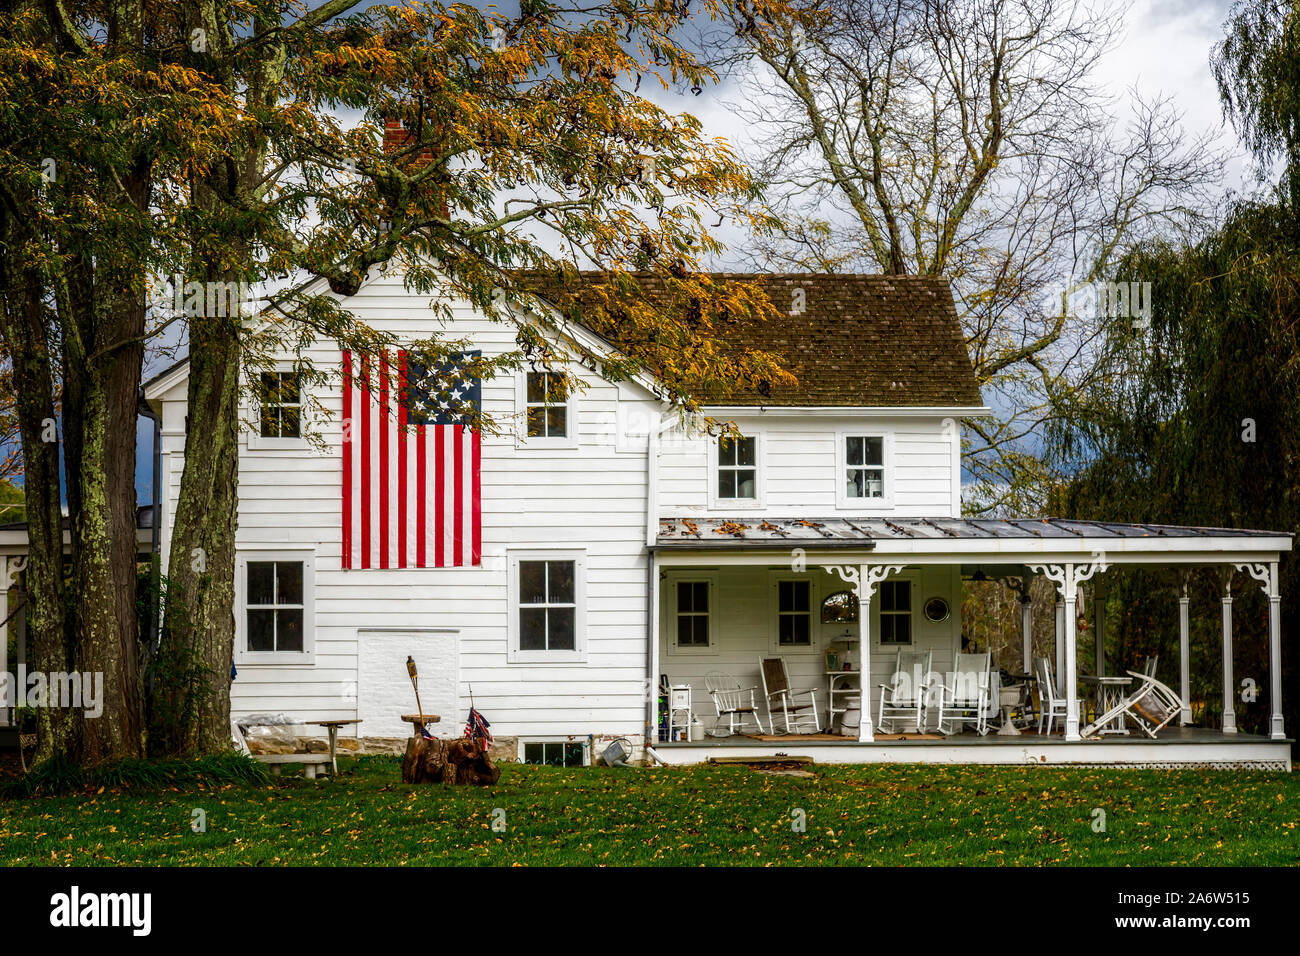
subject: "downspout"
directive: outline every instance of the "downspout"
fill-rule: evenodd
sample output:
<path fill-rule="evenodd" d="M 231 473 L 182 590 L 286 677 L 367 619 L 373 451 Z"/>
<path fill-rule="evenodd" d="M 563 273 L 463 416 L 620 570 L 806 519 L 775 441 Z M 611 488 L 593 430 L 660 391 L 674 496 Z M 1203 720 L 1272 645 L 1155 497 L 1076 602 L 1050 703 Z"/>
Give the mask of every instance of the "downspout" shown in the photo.
<path fill-rule="evenodd" d="M 647 562 L 646 594 L 647 604 L 646 612 L 647 662 L 646 686 L 645 747 L 648 753 L 657 738 L 658 719 L 657 636 L 657 598 L 655 556 L 654 548 L 657 536 L 657 464 L 660 422 L 652 420 L 648 429 L 646 504 L 647 525 L 646 534 Z"/>

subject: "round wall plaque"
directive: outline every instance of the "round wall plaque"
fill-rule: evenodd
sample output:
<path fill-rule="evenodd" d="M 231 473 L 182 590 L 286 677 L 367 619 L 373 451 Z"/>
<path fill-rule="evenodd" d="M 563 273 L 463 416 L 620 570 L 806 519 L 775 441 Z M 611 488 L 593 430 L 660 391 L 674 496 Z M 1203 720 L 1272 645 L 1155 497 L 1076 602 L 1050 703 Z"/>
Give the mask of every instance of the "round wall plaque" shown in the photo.
<path fill-rule="evenodd" d="M 947 620 L 950 614 L 950 608 L 947 600 L 941 597 L 932 597 L 925 602 L 924 607 L 924 614 L 927 620 L 933 623 L 939 623 Z"/>

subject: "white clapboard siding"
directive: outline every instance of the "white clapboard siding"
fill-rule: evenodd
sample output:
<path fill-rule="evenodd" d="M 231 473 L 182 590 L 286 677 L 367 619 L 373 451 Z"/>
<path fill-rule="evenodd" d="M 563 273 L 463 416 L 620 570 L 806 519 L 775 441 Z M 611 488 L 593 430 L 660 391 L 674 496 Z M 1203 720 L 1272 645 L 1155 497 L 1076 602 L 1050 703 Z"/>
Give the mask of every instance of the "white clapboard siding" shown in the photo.
<path fill-rule="evenodd" d="M 644 724 L 646 656 L 646 453 L 616 449 L 614 428 L 622 405 L 634 404 L 642 417 L 658 414 L 650 395 L 632 384 L 612 385 L 586 372 L 589 385 L 577 399 L 578 449 L 520 449 L 513 435 L 484 435 L 482 448 L 483 568 L 341 570 L 341 392 L 337 380 L 312 392 L 328 413 L 311 421 L 328 448 L 250 448 L 246 436 L 241 440 L 238 548 L 244 552 L 290 544 L 313 546 L 315 561 L 315 650 L 313 664 L 272 666 L 241 663 L 231 693 L 234 714 L 284 711 L 303 721 L 356 716 L 359 669 L 367 650 L 357 632 L 437 628 L 457 631 L 460 694 L 455 714 L 444 714 L 439 733 L 460 735 L 471 692 L 496 733 L 534 735 L 640 734 Z M 567 547 L 586 551 L 587 651 L 585 662 L 511 664 L 507 660 L 507 550 Z M 454 321 L 441 325 L 429 307 L 430 297 L 408 293 L 395 275 L 378 275 L 344 305 L 374 326 L 413 340 L 440 331 L 449 338 L 464 337 L 489 354 L 514 348 L 514 334 L 510 326 L 486 321 L 463 303 L 453 304 Z M 183 379 L 163 396 L 166 516 L 172 513 L 183 466 L 186 388 Z M 508 375 L 483 384 L 485 411 L 503 421 L 515 413 L 515 379 Z M 404 668 L 395 668 L 384 704 L 412 713 L 415 703 Z M 307 351 L 319 368 L 337 368 L 341 360 L 335 343 L 319 342 Z M 169 552 L 170 527 L 164 536 L 164 556 Z"/>
<path fill-rule="evenodd" d="M 775 647 L 774 578 L 806 578 L 812 583 L 812 607 L 816 609 L 825 598 L 847 587 L 841 579 L 817 568 L 798 575 L 786 569 L 737 567 L 714 569 L 667 570 L 661 583 L 660 620 L 660 670 L 672 684 L 690 684 L 694 710 L 711 727 L 714 709 L 704 681 L 709 672 L 718 671 L 735 676 L 744 687 L 759 687 L 758 698 L 765 728 L 768 718 L 763 704 L 759 664 L 762 657 L 783 656 L 795 690 L 815 689 L 819 716 L 826 713 L 827 681 L 824 652 L 845 631 L 845 625 L 820 625 L 814 612 L 812 647 L 802 650 Z M 960 579 L 955 566 L 904 569 L 898 576 L 912 582 L 912 630 L 915 650 L 933 652 L 933 670 L 946 674 L 960 645 Z M 710 648 L 706 654 L 694 649 L 680 651 L 676 648 L 675 583 L 678 577 L 701 579 L 712 576 L 715 583 L 711 589 Z M 898 647 L 880 647 L 879 640 L 879 593 L 872 606 L 871 688 L 873 722 L 878 708 L 877 685 L 886 682 L 893 671 Z M 925 601 L 936 596 L 947 598 L 952 615 L 944 623 L 928 623 L 920 612 Z M 850 654 L 855 670 L 861 666 L 859 645 L 851 644 Z"/>
<path fill-rule="evenodd" d="M 669 433 L 662 441 L 658 467 L 657 498 L 659 515 L 699 514 L 704 515 L 762 517 L 868 517 L 874 515 L 905 517 L 953 516 L 954 483 L 961 479 L 954 467 L 950 433 L 941 414 L 922 417 L 892 417 L 878 415 L 834 416 L 821 412 L 798 416 L 752 413 L 714 416 L 734 422 L 744 435 L 761 435 L 760 456 L 761 482 L 764 487 L 763 507 L 738 510 L 734 504 L 721 504 L 710 511 L 709 490 L 714 477 L 709 470 L 709 445 L 717 439 Z M 891 500 L 887 506 L 838 508 L 835 490 L 840 479 L 836 446 L 842 432 L 889 436 L 892 448 Z"/>

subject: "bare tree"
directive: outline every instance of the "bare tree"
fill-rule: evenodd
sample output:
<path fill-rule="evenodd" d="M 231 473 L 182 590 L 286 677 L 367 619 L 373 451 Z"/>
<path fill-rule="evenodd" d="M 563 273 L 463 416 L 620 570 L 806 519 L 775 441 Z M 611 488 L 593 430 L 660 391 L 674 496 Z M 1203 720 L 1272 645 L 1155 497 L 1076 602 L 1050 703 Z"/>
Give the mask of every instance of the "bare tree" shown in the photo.
<path fill-rule="evenodd" d="M 743 78 L 744 102 L 735 105 L 757 144 L 748 157 L 786 226 L 754 241 L 753 265 L 791 270 L 862 271 L 943 276 L 952 281 L 977 377 L 995 416 L 972 423 L 965 461 L 977 480 L 976 512 L 1033 506 L 1053 471 L 1034 451 L 1033 434 L 1089 375 L 1088 348 L 1097 318 L 1061 307 L 1061 291 L 1107 277 L 1119 250 L 1160 228 L 1188 228 L 1208 204 L 1208 189 L 1222 163 L 1205 138 L 1188 138 L 1166 101 L 1135 101 L 1126 127 L 1115 120 L 1112 101 L 1093 80 L 1099 60 L 1113 44 L 1125 9 L 1070 0 L 821 0 L 798 17 L 767 14 L 760 4 L 737 6 L 727 36 L 714 39 L 717 59 Z"/>

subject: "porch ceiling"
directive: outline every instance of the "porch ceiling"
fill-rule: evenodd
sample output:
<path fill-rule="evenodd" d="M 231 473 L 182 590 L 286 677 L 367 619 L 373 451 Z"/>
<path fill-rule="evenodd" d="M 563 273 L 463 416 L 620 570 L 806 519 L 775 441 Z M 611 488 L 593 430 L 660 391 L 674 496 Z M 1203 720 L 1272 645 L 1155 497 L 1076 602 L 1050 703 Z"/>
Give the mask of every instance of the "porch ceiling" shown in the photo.
<path fill-rule="evenodd" d="M 1275 559 L 1279 553 L 1292 549 L 1292 534 L 1281 532 L 1044 518 L 1032 519 L 884 518 L 780 518 L 675 516 L 661 518 L 656 548 L 665 551 L 767 551 L 792 549 L 872 552 L 876 555 L 961 555 L 968 564 L 983 557 L 1006 562 L 1014 557 L 1083 556 L 1139 560 L 1159 558 L 1216 562 Z"/>

